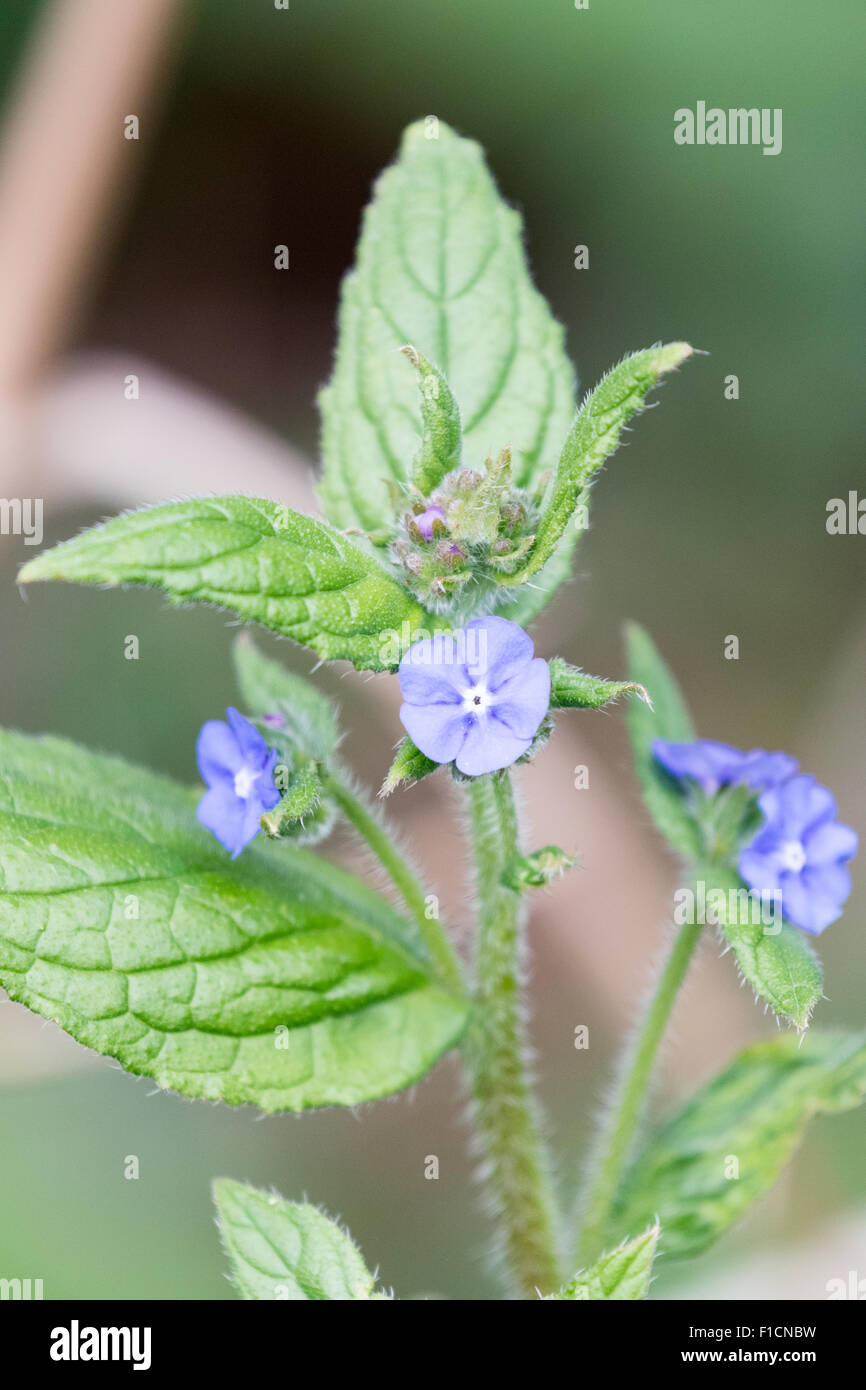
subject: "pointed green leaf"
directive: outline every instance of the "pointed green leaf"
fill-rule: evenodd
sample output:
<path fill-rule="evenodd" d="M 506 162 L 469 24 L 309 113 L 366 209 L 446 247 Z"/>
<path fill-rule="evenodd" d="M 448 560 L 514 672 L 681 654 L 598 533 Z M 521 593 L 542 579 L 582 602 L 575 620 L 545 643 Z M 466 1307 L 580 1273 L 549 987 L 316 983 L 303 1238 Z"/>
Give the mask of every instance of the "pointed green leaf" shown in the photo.
<path fill-rule="evenodd" d="M 560 587 L 572 578 L 574 554 L 584 527 L 569 526 L 557 545 L 551 557 L 544 566 L 543 570 L 527 583 L 523 583 L 517 588 L 500 589 L 500 596 L 508 594 L 508 604 L 500 610 L 501 615 L 525 628 L 529 626 Z"/>
<path fill-rule="evenodd" d="M 399 744 L 396 754 L 380 792 L 381 797 L 389 795 L 398 787 L 416 782 L 435 770 L 440 766 L 421 752 L 407 735 Z"/>
<path fill-rule="evenodd" d="M 810 1034 L 802 1043 L 791 1033 L 748 1048 L 659 1131 L 633 1165 L 615 1214 L 613 1231 L 625 1231 L 658 1214 L 663 1233 L 661 1243 L 665 1256 L 688 1257 L 702 1253 L 768 1189 L 791 1158 L 813 1114 L 838 1113 L 858 1106 L 866 1090 L 866 1038 L 830 1031 Z"/>
<path fill-rule="evenodd" d="M 584 400 L 565 441 L 533 547 L 525 564 L 513 575 L 501 581 L 510 584 L 524 583 L 541 569 L 553 555 L 573 518 L 577 505 L 587 505 L 586 491 L 601 465 L 618 447 L 623 429 L 633 416 L 644 409 L 645 398 L 665 374 L 679 367 L 694 351 L 687 343 L 672 343 L 631 354 L 609 372 Z"/>
<path fill-rule="evenodd" d="M 782 920 L 778 914 L 765 910 L 765 915 L 778 917 L 775 921 L 752 920 L 762 916 L 760 902 L 751 900 L 748 890 L 735 872 L 713 865 L 696 873 L 703 874 L 707 900 L 723 937 L 730 945 L 742 978 L 755 995 L 766 1002 L 776 1014 L 786 1018 L 801 1030 L 807 1027 L 813 1010 L 822 994 L 823 977 L 820 961 L 801 930 Z M 717 897 L 710 897 L 714 889 Z"/>
<path fill-rule="evenodd" d="M 399 347 L 410 343 L 443 373 L 460 408 L 463 425 L 463 462 L 479 466 L 488 453 L 510 445 L 515 457 L 515 482 L 526 483 L 554 465 L 574 409 L 573 373 L 563 350 L 563 332 L 532 283 L 522 245 L 520 217 L 501 200 L 477 143 L 459 137 L 445 123 L 418 122 L 406 130 L 397 161 L 379 179 L 364 218 L 355 267 L 342 284 L 336 361 L 332 379 L 321 395 L 324 471 L 320 491 L 327 515 L 337 526 L 377 531 L 390 511 L 388 482 L 406 485 L 422 433 L 419 392 Z"/>
<path fill-rule="evenodd" d="M 174 602 L 202 602 L 221 606 L 303 644 L 325 660 L 347 659 L 360 669 L 379 671 L 393 668 L 394 634 L 411 634 L 423 619 L 422 609 L 373 557 L 329 526 L 268 500 L 237 496 L 200 499 L 148 508 L 120 516 L 36 556 L 19 572 L 19 581 L 56 580 L 107 585 L 142 584 L 162 590 Z"/>
<path fill-rule="evenodd" d="M 374 1296 L 374 1277 L 368 1270 L 358 1249 L 343 1228 L 311 1204 L 289 1202 L 278 1196 L 229 1179 L 216 1179 L 212 1185 L 221 1239 L 230 1263 L 232 1280 L 243 1300 L 302 1301 L 321 1300 L 367 1300 Z"/>
<path fill-rule="evenodd" d="M 233 649 L 235 671 L 244 709 L 252 717 L 261 718 L 267 715 L 280 715 L 285 722 L 282 731 L 300 752 L 320 761 L 325 761 L 333 754 L 338 742 L 338 728 L 335 710 L 330 700 L 311 682 L 289 672 L 278 662 L 263 655 L 247 633 L 241 633 L 236 640 Z"/>
<path fill-rule="evenodd" d="M 459 465 L 461 453 L 461 426 L 459 409 L 448 384 L 441 372 L 410 344 L 401 349 L 416 369 L 421 391 L 422 440 L 420 449 L 414 460 L 411 481 L 425 496 L 433 490 L 445 475 Z"/>
<path fill-rule="evenodd" d="M 674 676 L 662 658 L 648 633 L 636 624 L 630 624 L 627 629 L 628 662 L 630 678 L 652 692 L 652 706 L 635 701 L 629 703 L 627 719 L 637 774 L 642 786 L 645 803 L 657 827 L 675 851 L 692 860 L 701 854 L 702 839 L 696 823 L 689 812 L 679 784 L 665 772 L 652 754 L 651 743 L 656 738 L 677 742 L 694 741 L 695 732 L 684 701 Z"/>
<path fill-rule="evenodd" d="M 591 676 L 557 657 L 550 660 L 551 688 L 550 708 L 578 708 L 599 709 L 625 694 L 634 694 L 652 711 L 653 707 L 652 700 L 643 686 L 635 682 L 613 682 Z"/>
<path fill-rule="evenodd" d="M 563 1301 L 644 1300 L 648 1291 L 659 1233 L 659 1225 L 653 1224 L 641 1236 L 626 1242 L 603 1256 L 589 1269 L 579 1272 L 571 1282 L 549 1298 Z"/>
<path fill-rule="evenodd" d="M 235 862 L 195 820 L 196 794 L 158 776 L 54 738 L 34 739 L 3 731 L 0 735 L 0 982 L 12 998 L 57 1023 L 84 1045 L 119 1060 L 124 1067 L 189 1096 L 257 1105 L 268 1112 L 334 1103 L 352 1105 L 404 1087 L 422 1076 L 463 1030 L 465 1001 L 433 981 L 433 967 L 418 930 L 358 879 L 305 851 L 258 840 Z"/>

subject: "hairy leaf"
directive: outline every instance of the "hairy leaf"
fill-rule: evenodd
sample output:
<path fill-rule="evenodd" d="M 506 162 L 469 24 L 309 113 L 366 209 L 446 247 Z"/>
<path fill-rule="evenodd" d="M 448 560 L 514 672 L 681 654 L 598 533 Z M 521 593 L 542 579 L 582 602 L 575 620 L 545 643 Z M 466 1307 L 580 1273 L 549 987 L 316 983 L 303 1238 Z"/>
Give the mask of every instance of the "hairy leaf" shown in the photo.
<path fill-rule="evenodd" d="M 628 663 L 630 677 L 652 693 L 652 707 L 636 701 L 629 702 L 627 717 L 637 775 L 642 785 L 644 800 L 656 826 L 675 850 L 690 859 L 698 858 L 702 849 L 702 839 L 698 828 L 689 811 L 677 781 L 668 775 L 652 755 L 651 743 L 656 738 L 677 742 L 693 741 L 695 734 L 686 706 L 674 676 L 660 655 L 648 633 L 635 623 L 627 627 Z"/>
<path fill-rule="evenodd" d="M 429 494 L 447 473 L 459 464 L 461 453 L 461 426 L 459 408 L 442 373 L 410 344 L 401 349 L 417 369 L 421 393 L 422 439 L 420 448 L 413 465 L 412 481 L 423 495 Z"/>
<path fill-rule="evenodd" d="M 614 1218 L 614 1231 L 625 1231 L 658 1214 L 663 1233 L 661 1243 L 665 1256 L 686 1257 L 702 1253 L 770 1187 L 795 1151 L 812 1116 L 821 1112 L 838 1113 L 857 1106 L 866 1092 L 866 1039 L 861 1035 L 813 1032 L 802 1044 L 791 1033 L 748 1048 L 659 1131 L 637 1159 L 627 1179 Z"/>
<path fill-rule="evenodd" d="M 613 682 L 591 676 L 557 657 L 550 660 L 551 688 L 550 708 L 579 708 L 598 709 L 626 694 L 634 694 L 652 710 L 652 701 L 645 688 L 636 682 Z"/>
<path fill-rule="evenodd" d="M 520 217 L 501 200 L 477 143 L 458 137 L 445 123 L 419 122 L 406 129 L 397 161 L 378 180 L 363 222 L 355 269 L 343 280 L 335 371 L 321 398 L 324 470 L 320 491 L 327 515 L 337 526 L 377 531 L 390 510 L 389 484 L 406 485 L 422 432 L 419 395 L 412 371 L 398 349 L 410 343 L 446 377 L 463 417 L 463 463 L 478 467 L 489 453 L 512 446 L 516 483 L 528 483 L 554 464 L 575 408 L 573 374 L 563 350 L 563 332 L 532 283 L 523 250 Z"/>
<path fill-rule="evenodd" d="M 19 573 L 19 581 L 56 580 L 114 585 L 143 584 L 162 590 L 174 602 L 203 602 L 218 605 L 304 644 L 325 660 L 347 659 L 360 669 L 383 670 L 393 666 L 391 634 L 405 632 L 409 638 L 424 616 L 419 606 L 373 557 L 329 526 L 268 500 L 236 496 L 200 499 L 157 506 L 119 516 L 33 558 Z"/>
<path fill-rule="evenodd" d="M 514 585 L 524 583 L 544 566 L 554 553 L 573 518 L 577 505 L 587 506 L 586 491 L 596 472 L 619 445 L 622 432 L 630 419 L 644 408 L 645 396 L 658 384 L 661 377 L 681 365 L 694 351 L 687 343 L 671 343 L 632 354 L 611 370 L 584 400 L 564 444 L 533 547 L 525 564 L 501 583 Z"/>
<path fill-rule="evenodd" d="M 351 1105 L 402 1088 L 422 1076 L 463 1030 L 465 1001 L 433 981 L 433 967 L 417 929 L 359 880 L 305 851 L 258 840 L 235 862 L 195 820 L 195 795 L 169 780 L 54 738 L 34 739 L 0 732 L 0 982 L 14 999 L 60 1025 L 78 1041 L 185 1095 L 253 1104 L 270 1111 L 336 1103 Z"/>
<path fill-rule="evenodd" d="M 820 961 L 801 930 L 782 920 L 769 899 L 763 904 L 758 894 L 751 894 L 734 871 L 713 865 L 697 873 L 703 873 L 707 904 L 718 924 L 720 933 L 730 946 L 745 984 L 777 1014 L 786 1018 L 799 1029 L 805 1028 L 822 993 L 823 976 Z"/>
<path fill-rule="evenodd" d="M 556 1300 L 576 1301 L 583 1300 L 640 1300 L 645 1298 L 648 1290 L 659 1233 L 659 1226 L 653 1223 L 642 1235 L 621 1245 L 603 1256 L 589 1269 L 579 1272 L 573 1280 L 550 1298 Z"/>
<path fill-rule="evenodd" d="M 440 766 L 421 752 L 407 735 L 398 746 L 396 754 L 380 792 L 381 797 L 389 795 L 399 786 L 414 783 L 434 771 Z"/>
<path fill-rule="evenodd" d="M 285 1301 L 336 1300 L 367 1300 L 374 1296 L 374 1276 L 369 1272 L 357 1247 L 343 1228 L 311 1204 L 289 1202 L 277 1195 L 228 1179 L 216 1179 L 212 1185 L 222 1243 L 230 1262 L 232 1281 L 243 1299 Z"/>

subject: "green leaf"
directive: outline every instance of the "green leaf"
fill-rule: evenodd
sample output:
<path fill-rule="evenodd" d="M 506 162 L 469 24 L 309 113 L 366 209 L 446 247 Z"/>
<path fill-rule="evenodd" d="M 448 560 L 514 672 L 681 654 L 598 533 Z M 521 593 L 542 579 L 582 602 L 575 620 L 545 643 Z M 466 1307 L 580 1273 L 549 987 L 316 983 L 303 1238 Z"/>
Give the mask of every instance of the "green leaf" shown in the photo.
<path fill-rule="evenodd" d="M 732 949 L 739 971 L 746 984 L 778 1014 L 786 1018 L 801 1030 L 807 1027 L 812 1012 L 822 993 L 823 978 L 820 961 L 801 931 L 777 916 L 777 920 L 765 923 L 761 920 L 753 921 L 753 917 L 761 918 L 761 903 L 750 898 L 749 892 L 735 871 L 712 865 L 695 873 L 703 873 L 707 901 L 718 923 L 719 931 Z M 715 899 L 710 896 L 714 889 L 719 896 Z"/>
<path fill-rule="evenodd" d="M 502 579 L 503 584 L 523 584 L 542 568 L 552 556 L 571 522 L 578 505 L 587 506 L 587 489 L 598 469 L 619 445 L 622 432 L 629 420 L 644 408 L 645 397 L 659 382 L 663 375 L 678 368 L 694 351 L 687 343 L 672 343 L 633 353 L 609 371 L 596 388 L 589 392 L 581 406 L 565 441 L 533 547 L 525 564 L 512 575 Z"/>
<path fill-rule="evenodd" d="M 578 708 L 599 709 L 625 694 L 635 694 L 652 712 L 653 703 L 644 686 L 634 682 L 613 682 L 591 676 L 557 657 L 550 660 L 551 688 L 550 708 Z"/>
<path fill-rule="evenodd" d="M 645 1298 L 648 1290 L 660 1227 L 654 1223 L 640 1236 L 624 1243 L 614 1250 L 604 1255 L 589 1269 L 579 1272 L 571 1282 L 549 1299 L 569 1301 L 590 1300 L 640 1300 Z"/>
<path fill-rule="evenodd" d="M 401 349 L 417 370 L 421 392 L 422 442 L 414 461 L 411 480 L 425 497 L 434 489 L 444 476 L 459 464 L 461 453 L 461 426 L 459 409 L 448 384 L 441 372 L 410 344 Z"/>
<path fill-rule="evenodd" d="M 349 659 L 357 668 L 378 671 L 394 667 L 393 634 L 405 633 L 408 640 L 423 618 L 422 609 L 373 557 L 331 527 L 268 500 L 237 496 L 201 499 L 152 507 L 120 516 L 38 555 L 19 571 L 19 581 L 57 580 L 108 585 L 142 584 L 162 590 L 175 603 L 201 602 L 219 605 L 301 643 L 326 660 Z"/>
<path fill-rule="evenodd" d="M 748 1048 L 662 1128 L 638 1158 L 627 1179 L 615 1215 L 614 1230 L 625 1231 L 656 1214 L 661 1223 L 664 1255 L 678 1258 L 697 1255 L 708 1248 L 773 1183 L 792 1156 L 813 1114 L 839 1113 L 856 1107 L 866 1092 L 866 1038 L 831 1031 L 810 1034 L 801 1045 L 792 1033 Z"/>
<path fill-rule="evenodd" d="M 196 794 L 162 777 L 54 738 L 33 739 L 5 731 L 0 734 L 0 982 L 12 998 L 57 1023 L 84 1045 L 117 1059 L 129 1070 L 190 1096 L 257 1105 L 267 1111 L 369 1101 L 419 1079 L 460 1034 L 467 1014 L 464 999 L 433 980 L 433 966 L 419 931 L 360 880 L 300 849 L 258 840 L 235 862 L 195 820 Z"/>
<path fill-rule="evenodd" d="M 655 738 L 676 742 L 688 742 L 695 739 L 695 732 L 680 690 L 672 673 L 660 655 L 648 633 L 636 624 L 630 624 L 627 629 L 628 662 L 630 678 L 652 692 L 652 706 L 632 701 L 626 711 L 637 775 L 642 786 L 645 803 L 657 827 L 675 851 L 693 860 L 702 852 L 702 838 L 698 827 L 688 808 L 678 782 L 667 774 L 653 756 L 650 746 Z"/>
<path fill-rule="evenodd" d="M 532 283 L 523 250 L 520 217 L 501 200 L 478 145 L 455 134 L 447 125 L 419 122 L 406 129 L 398 159 L 379 179 L 364 218 L 355 268 L 343 281 L 335 371 L 321 398 L 324 470 L 320 491 L 326 513 L 335 525 L 377 531 L 390 511 L 388 483 L 407 484 L 422 431 L 418 390 L 399 348 L 410 343 L 446 377 L 463 417 L 463 462 L 479 466 L 490 451 L 513 447 L 516 484 L 528 483 L 554 464 L 574 411 L 574 376 L 563 349 L 563 332 Z"/>
<path fill-rule="evenodd" d="M 242 633 L 236 639 L 233 650 L 236 677 L 244 707 L 251 717 L 279 714 L 286 723 L 282 731 L 299 751 L 324 763 L 333 753 L 338 743 L 338 726 L 334 708 L 330 700 L 310 682 L 289 672 L 278 662 L 262 655 L 248 634 Z"/>
<path fill-rule="evenodd" d="M 394 759 L 380 791 L 380 796 L 388 796 L 399 786 L 414 783 L 437 769 L 439 765 L 421 752 L 407 735 L 399 745 Z"/>
<path fill-rule="evenodd" d="M 222 1242 L 230 1263 L 232 1280 L 243 1300 L 301 1301 L 322 1300 L 367 1300 L 374 1296 L 374 1277 L 368 1270 L 358 1249 L 343 1228 L 311 1204 L 289 1202 L 277 1195 L 225 1178 L 214 1180 L 212 1187 Z"/>
<path fill-rule="evenodd" d="M 574 552 L 584 528 L 568 527 L 541 573 L 535 576 L 534 580 L 517 588 L 501 588 L 497 597 L 507 596 L 507 605 L 499 610 L 501 615 L 525 628 L 529 626 L 560 587 L 572 578 Z"/>

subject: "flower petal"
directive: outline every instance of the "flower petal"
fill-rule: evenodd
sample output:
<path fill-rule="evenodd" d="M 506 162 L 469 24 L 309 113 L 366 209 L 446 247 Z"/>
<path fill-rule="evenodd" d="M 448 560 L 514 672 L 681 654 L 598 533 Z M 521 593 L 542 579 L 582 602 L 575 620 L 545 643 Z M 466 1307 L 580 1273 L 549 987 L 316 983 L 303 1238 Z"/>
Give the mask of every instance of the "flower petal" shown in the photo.
<path fill-rule="evenodd" d="M 781 856 L 778 852 L 780 847 L 774 837 L 768 837 L 764 848 L 758 845 L 759 837 L 741 851 L 738 861 L 738 871 L 749 887 L 758 891 L 772 892 L 781 886 L 782 870 Z"/>
<path fill-rule="evenodd" d="M 498 720 L 495 713 L 491 712 L 480 718 L 473 719 L 456 759 L 456 767 L 467 776 L 476 776 L 495 771 L 511 765 L 527 750 L 531 742 L 531 737 L 520 737 Z"/>
<path fill-rule="evenodd" d="M 551 684 L 550 670 L 547 662 L 541 658 L 534 658 L 523 671 L 500 686 L 496 693 L 494 708 L 496 718 L 518 736 L 532 738 L 537 731 L 549 707 Z"/>
<path fill-rule="evenodd" d="M 695 779 L 709 796 L 723 783 L 734 780 L 742 765 L 744 757 L 740 750 L 726 744 L 710 740 L 697 740 L 685 743 L 675 743 L 655 738 L 651 745 L 654 756 L 670 774 L 678 778 L 687 777 Z"/>
<path fill-rule="evenodd" d="M 268 748 L 262 733 L 233 707 L 228 707 L 226 711 L 228 722 L 240 748 L 243 763 L 252 768 L 258 769 L 264 766 L 268 756 Z"/>
<path fill-rule="evenodd" d="M 259 817 L 264 811 L 272 809 L 281 800 L 281 792 L 274 783 L 273 776 L 279 757 L 278 751 L 275 749 L 270 751 L 267 761 L 253 789 L 252 797 L 256 797 L 260 808 L 258 813 Z"/>
<path fill-rule="evenodd" d="M 476 679 L 485 676 L 488 689 L 494 694 L 507 681 L 519 673 L 534 656 L 533 641 L 519 625 L 503 618 L 492 616 L 476 619 L 467 624 L 463 631 L 465 663 L 470 674 Z"/>
<path fill-rule="evenodd" d="M 443 633 L 414 643 L 402 658 L 398 671 L 398 677 L 404 700 L 417 705 L 460 703 L 467 687 L 472 684 L 462 658 L 462 653 L 453 637 Z"/>
<path fill-rule="evenodd" d="M 785 875 L 782 884 L 782 904 L 784 916 L 795 925 L 813 934 L 819 934 L 841 916 L 843 904 L 850 892 L 850 876 L 846 870 L 837 866 L 834 872 L 823 869 L 811 871 L 807 868 L 802 873 Z"/>
<path fill-rule="evenodd" d="M 837 863 L 853 858 L 858 850 L 859 838 L 857 832 L 847 824 L 835 822 L 823 822 L 807 832 L 804 845 L 809 866 L 819 867 L 833 863 Z"/>
<path fill-rule="evenodd" d="M 400 708 L 400 719 L 409 736 L 422 753 L 440 764 L 453 761 L 462 745 L 470 725 L 475 722 L 472 716 L 464 713 L 452 704 L 421 705 L 405 703 Z"/>
<path fill-rule="evenodd" d="M 755 790 L 772 787 L 794 776 L 799 768 L 795 759 L 780 751 L 768 752 L 762 749 L 753 749 L 743 755 L 743 760 L 734 780 L 745 784 Z"/>
<path fill-rule="evenodd" d="M 783 839 L 801 839 L 806 830 L 823 822 L 834 819 L 836 814 L 836 803 L 829 789 L 819 785 L 811 775 L 801 774 L 780 785 L 765 792 L 757 803 L 769 822 Z"/>
<path fill-rule="evenodd" d="M 213 787 L 204 793 L 197 807 L 197 817 L 200 823 L 215 836 L 235 858 L 254 835 L 247 835 L 245 824 L 248 804 L 236 796 L 231 782 Z"/>
<path fill-rule="evenodd" d="M 201 776 L 209 786 L 228 778 L 231 783 L 235 774 L 244 765 L 244 758 L 237 739 L 227 723 L 217 720 L 209 720 L 203 725 L 198 735 L 196 747 L 196 759 Z"/>

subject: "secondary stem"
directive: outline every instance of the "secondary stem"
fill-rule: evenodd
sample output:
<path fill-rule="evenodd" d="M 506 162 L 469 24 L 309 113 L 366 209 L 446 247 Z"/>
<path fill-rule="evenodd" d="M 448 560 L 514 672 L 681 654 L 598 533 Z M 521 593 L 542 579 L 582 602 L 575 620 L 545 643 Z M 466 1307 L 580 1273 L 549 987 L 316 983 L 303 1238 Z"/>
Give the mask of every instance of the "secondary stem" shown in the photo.
<path fill-rule="evenodd" d="M 683 981 L 701 932 L 701 924 L 686 924 L 678 932 L 663 967 L 643 1020 L 625 1054 L 618 1084 L 597 1141 L 597 1150 L 601 1157 L 589 1187 L 576 1264 L 579 1268 L 593 1262 L 602 1252 L 607 1235 L 611 1211 L 644 1110 L 653 1065 L 680 986 Z"/>
<path fill-rule="evenodd" d="M 332 773 L 327 779 L 327 787 L 342 812 L 377 857 L 402 896 L 413 915 L 442 979 L 462 990 L 464 986 L 460 968 L 450 943 L 441 924 L 435 916 L 428 916 L 426 895 L 423 888 L 393 843 L 389 835 L 376 816 L 349 788 L 340 778 Z"/>
<path fill-rule="evenodd" d="M 519 894 L 504 885 L 501 877 L 509 860 L 518 853 L 517 821 L 510 778 L 504 773 L 472 779 L 469 790 L 476 860 L 479 907 L 476 1006 L 463 1048 L 476 1106 L 479 1134 L 489 1170 L 489 1181 L 499 1211 L 505 1259 L 513 1293 L 526 1299 L 554 1291 L 561 1283 L 556 1255 L 556 1215 L 547 1163 L 539 1130 L 539 1121 L 527 1073 L 519 975 L 523 911 Z"/>

